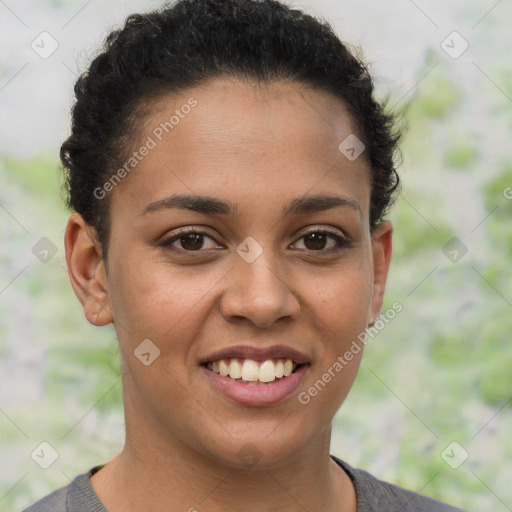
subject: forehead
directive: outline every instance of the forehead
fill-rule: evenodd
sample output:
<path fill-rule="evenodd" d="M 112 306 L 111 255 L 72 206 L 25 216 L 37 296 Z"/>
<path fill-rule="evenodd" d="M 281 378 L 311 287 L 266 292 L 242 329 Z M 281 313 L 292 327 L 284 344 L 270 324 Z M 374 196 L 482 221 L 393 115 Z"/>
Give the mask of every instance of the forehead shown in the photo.
<path fill-rule="evenodd" d="M 282 195 L 302 196 L 310 190 L 314 193 L 332 192 L 334 188 L 358 201 L 365 212 L 369 207 L 370 183 L 368 165 L 363 155 L 351 161 L 338 148 L 347 137 L 355 135 L 354 123 L 341 100 L 326 92 L 309 89 L 296 82 L 279 82 L 257 85 L 230 78 L 218 78 L 205 85 L 162 97 L 151 105 L 132 150 L 145 155 L 129 166 L 129 175 L 111 195 L 112 208 L 132 206 L 141 209 L 148 203 L 181 192 L 258 199 L 267 205 L 275 197 L 282 207 Z M 150 150 L 139 151 L 146 145 Z"/>

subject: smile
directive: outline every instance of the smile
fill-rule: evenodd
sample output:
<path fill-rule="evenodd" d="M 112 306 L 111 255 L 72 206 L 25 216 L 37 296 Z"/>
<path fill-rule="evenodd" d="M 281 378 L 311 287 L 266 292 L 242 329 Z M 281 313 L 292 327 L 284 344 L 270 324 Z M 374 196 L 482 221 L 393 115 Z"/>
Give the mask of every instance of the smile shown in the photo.
<path fill-rule="evenodd" d="M 221 359 L 206 363 L 205 367 L 214 373 L 241 383 L 252 385 L 257 385 L 268 384 L 290 376 L 300 365 L 296 362 L 290 359 L 267 359 L 260 362 L 250 359 L 230 358 L 232 359 Z"/>

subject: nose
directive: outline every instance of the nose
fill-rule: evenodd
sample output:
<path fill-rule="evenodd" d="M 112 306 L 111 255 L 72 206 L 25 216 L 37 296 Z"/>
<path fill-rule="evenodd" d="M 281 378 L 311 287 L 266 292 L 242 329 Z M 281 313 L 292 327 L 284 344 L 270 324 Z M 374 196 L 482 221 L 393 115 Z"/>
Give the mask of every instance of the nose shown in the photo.
<path fill-rule="evenodd" d="M 233 323 L 249 322 L 260 328 L 268 328 L 278 321 L 289 321 L 298 319 L 300 314 L 300 303 L 296 295 L 289 285 L 290 277 L 285 275 L 278 265 L 273 264 L 272 258 L 265 256 L 270 251 L 265 251 L 254 261 L 250 263 L 239 257 L 231 271 L 226 277 L 228 284 L 222 298 L 220 307 L 221 313 L 226 320 Z"/>

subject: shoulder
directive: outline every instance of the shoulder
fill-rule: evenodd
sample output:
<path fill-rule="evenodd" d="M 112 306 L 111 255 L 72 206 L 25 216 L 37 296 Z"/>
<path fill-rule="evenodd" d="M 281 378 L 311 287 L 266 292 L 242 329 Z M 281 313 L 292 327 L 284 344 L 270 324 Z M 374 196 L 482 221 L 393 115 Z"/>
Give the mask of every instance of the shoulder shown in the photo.
<path fill-rule="evenodd" d="M 103 466 L 97 466 L 86 473 L 80 474 L 68 485 L 56 490 L 25 509 L 23 512 L 108 512 L 93 489 L 90 480 L 91 475 Z"/>
<path fill-rule="evenodd" d="M 356 492 L 358 503 L 358 512 L 369 512 L 385 510 L 389 511 L 416 512 L 463 512 L 463 510 L 438 501 L 428 497 L 380 480 L 364 470 L 353 468 L 343 461 L 333 456 L 332 457 L 348 474 L 353 481 Z"/>

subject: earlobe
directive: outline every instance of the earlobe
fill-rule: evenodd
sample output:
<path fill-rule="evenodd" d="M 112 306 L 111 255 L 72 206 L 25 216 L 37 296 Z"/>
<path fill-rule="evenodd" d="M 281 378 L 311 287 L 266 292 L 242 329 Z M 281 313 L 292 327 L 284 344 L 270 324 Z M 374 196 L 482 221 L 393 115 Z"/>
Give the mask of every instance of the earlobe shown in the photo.
<path fill-rule="evenodd" d="M 372 247 L 374 275 L 374 282 L 373 295 L 369 321 L 369 325 L 373 325 L 381 311 L 392 252 L 392 239 L 393 227 L 390 221 L 382 221 L 375 229 L 372 236 Z"/>
<path fill-rule="evenodd" d="M 95 230 L 85 222 L 81 215 L 77 213 L 73 213 L 68 220 L 65 233 L 65 244 L 66 260 L 71 284 L 82 305 L 87 320 L 93 325 L 102 326 L 114 322 L 109 302 L 107 277 L 101 251 L 101 246 L 97 238 Z"/>

